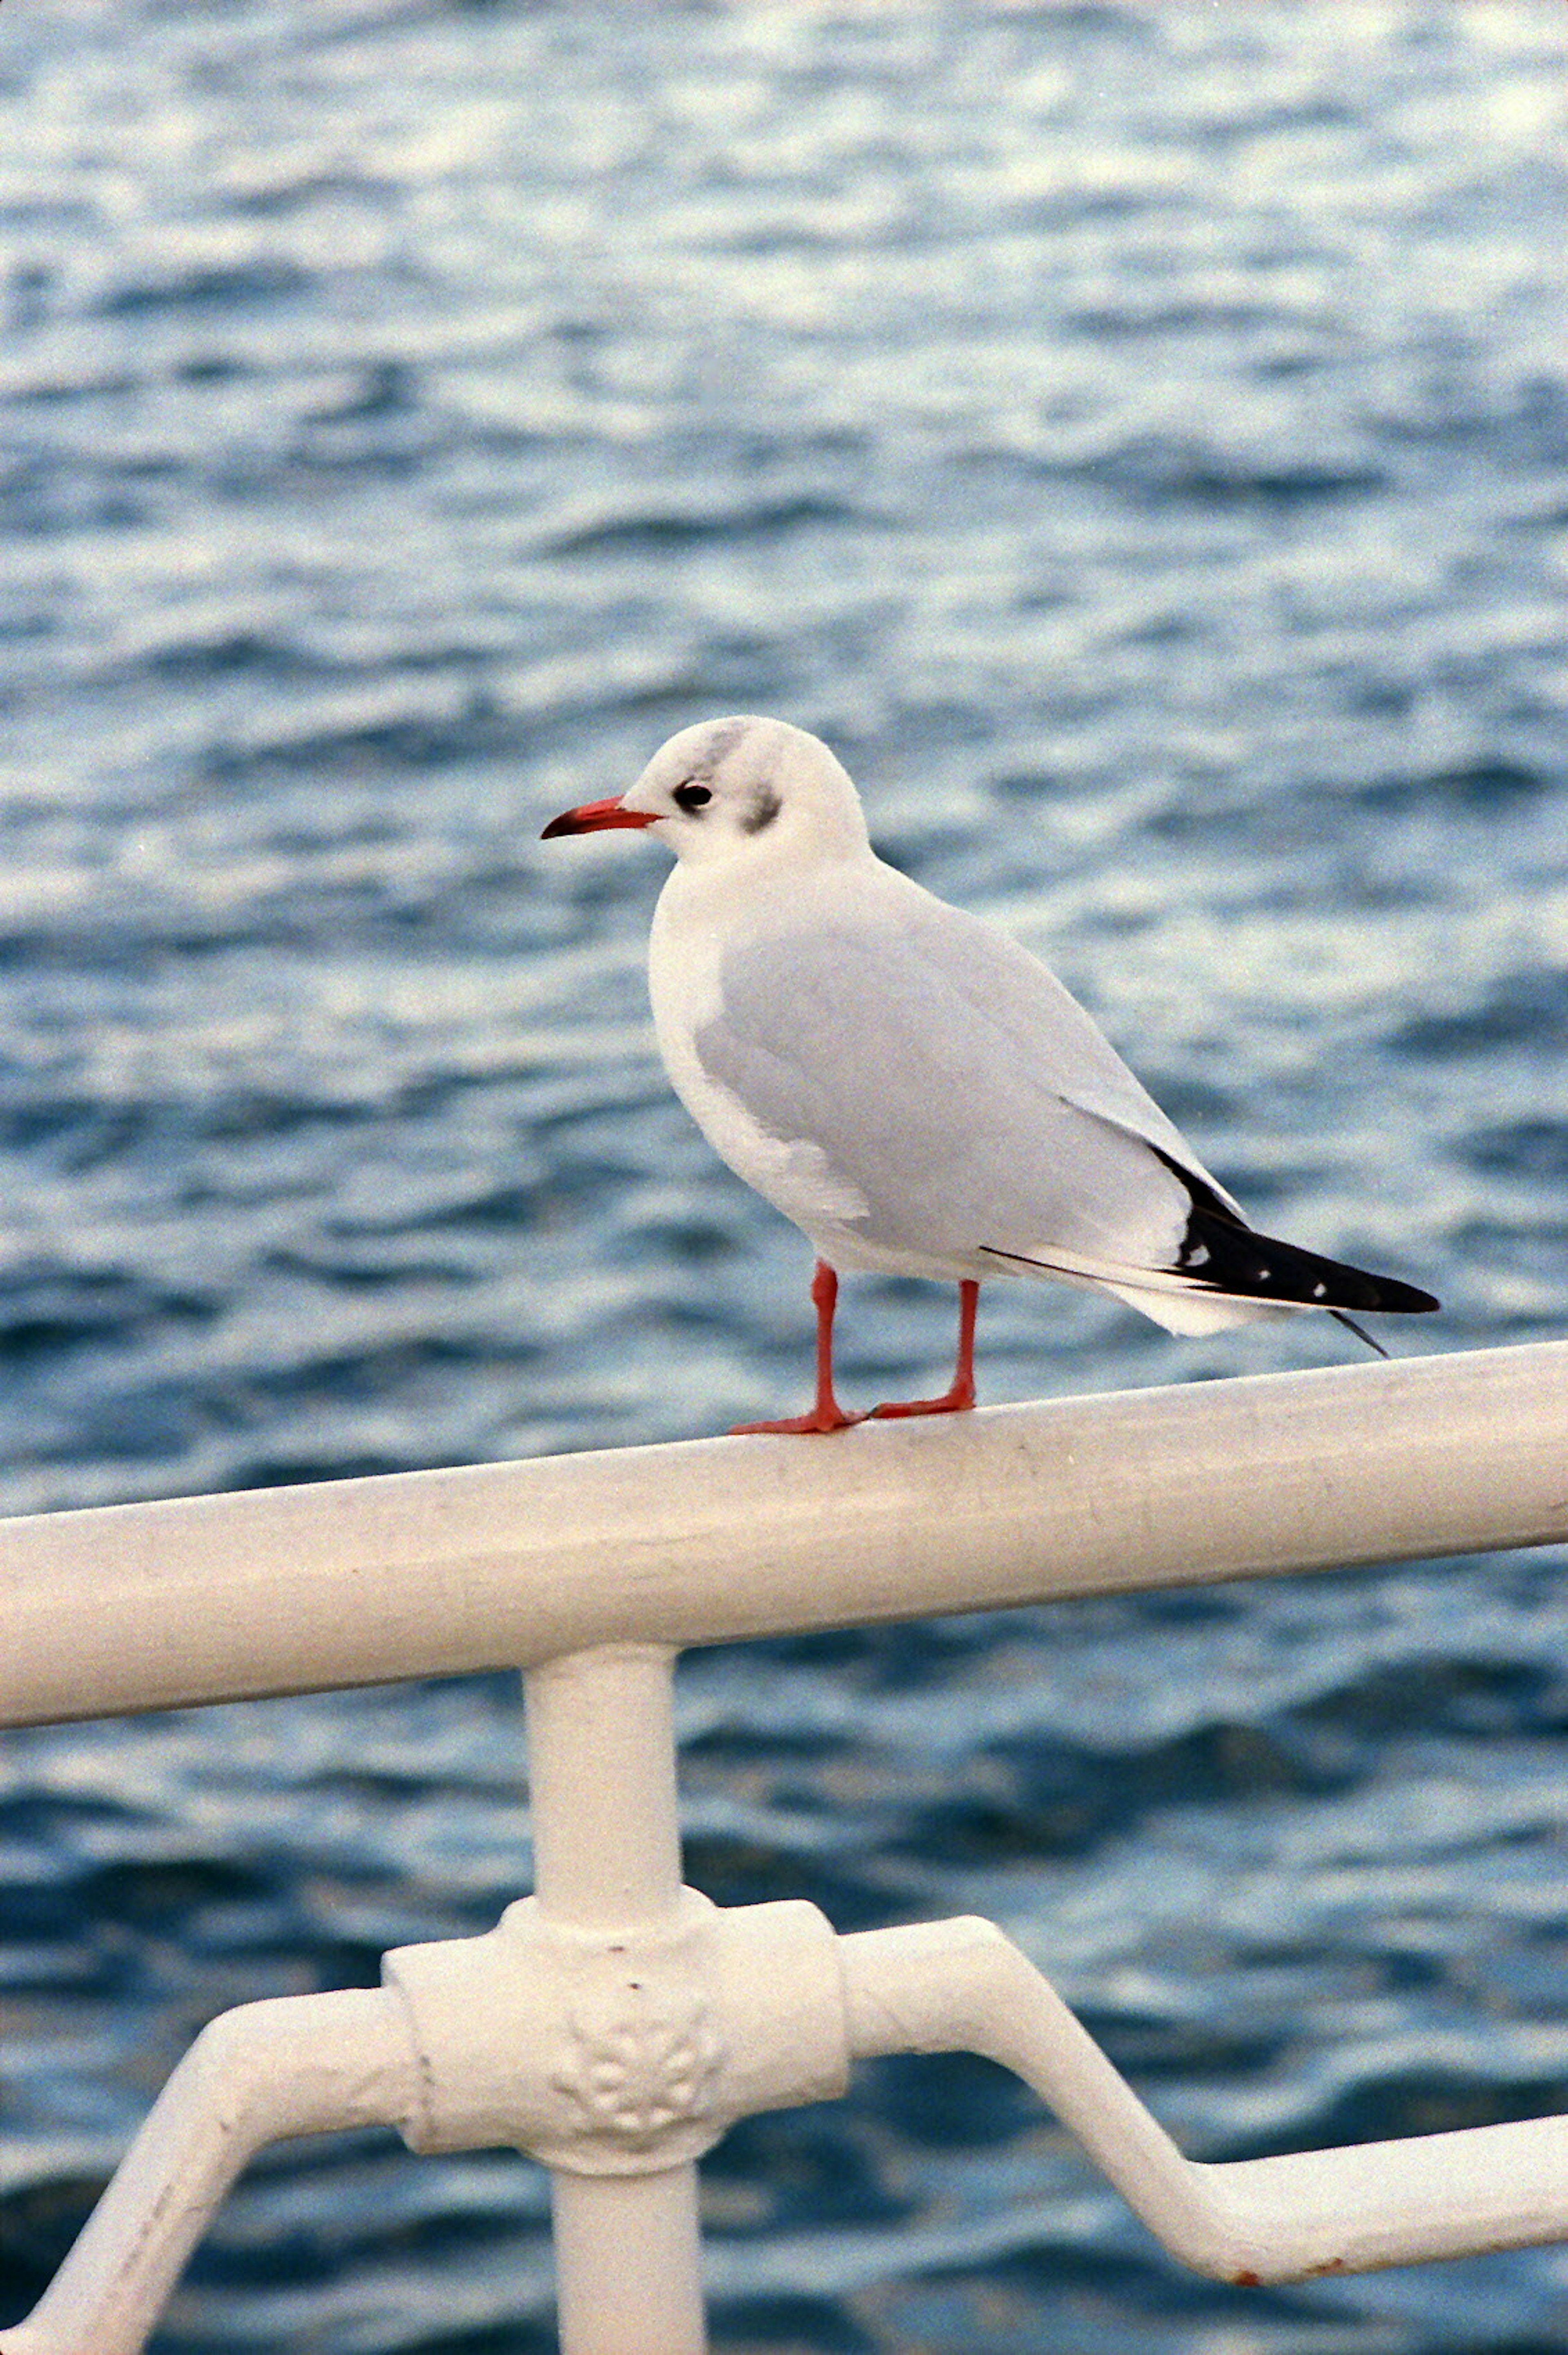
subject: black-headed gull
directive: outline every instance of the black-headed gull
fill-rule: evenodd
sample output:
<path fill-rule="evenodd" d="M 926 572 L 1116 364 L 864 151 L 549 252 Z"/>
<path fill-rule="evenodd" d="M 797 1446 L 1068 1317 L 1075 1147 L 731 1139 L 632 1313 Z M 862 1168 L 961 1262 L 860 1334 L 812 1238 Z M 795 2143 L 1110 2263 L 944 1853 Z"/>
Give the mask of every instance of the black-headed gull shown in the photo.
<path fill-rule="evenodd" d="M 658 1046 L 674 1089 L 720 1157 L 804 1231 L 818 1256 L 811 1292 L 817 1314 L 816 1397 L 808 1413 L 741 1430 L 826 1433 L 859 1422 L 835 1398 L 831 1344 L 838 1269 L 880 1271 L 958 1283 L 962 1307 L 955 1380 L 940 1397 L 879 1405 L 879 1417 L 955 1412 L 974 1405 L 973 1345 L 978 1284 L 992 1274 L 1049 1277 L 1108 1292 L 1175 1333 L 1194 1334 L 1301 1309 L 1427 1311 L 1439 1305 L 1429 1294 L 1256 1233 L 1074 999 L 1019 943 L 936 899 L 874 855 L 855 785 L 825 743 L 782 720 L 740 716 L 688 727 L 664 744 L 627 794 L 563 812 L 544 837 L 656 826 L 678 861 L 658 900 L 650 943 L 650 988 Z"/>

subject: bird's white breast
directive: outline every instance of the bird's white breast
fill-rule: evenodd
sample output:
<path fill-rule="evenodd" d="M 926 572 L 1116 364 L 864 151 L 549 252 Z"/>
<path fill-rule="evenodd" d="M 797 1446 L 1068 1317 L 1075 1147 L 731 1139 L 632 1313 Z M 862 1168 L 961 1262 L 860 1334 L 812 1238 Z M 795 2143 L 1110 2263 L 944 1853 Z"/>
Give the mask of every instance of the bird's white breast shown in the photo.
<path fill-rule="evenodd" d="M 733 895 L 720 901 L 700 871 L 677 868 L 669 878 L 656 909 L 650 939 L 649 984 L 656 1034 L 662 1060 L 675 1092 L 717 1153 L 749 1185 L 821 1244 L 837 1223 L 865 1217 L 869 1206 L 858 1188 L 835 1174 L 820 1146 L 807 1138 L 779 1138 L 762 1126 L 734 1092 L 702 1067 L 696 1038 L 723 1018 L 722 962 L 726 938 L 741 912 Z M 765 906 L 750 911 L 752 922 L 765 922 Z"/>

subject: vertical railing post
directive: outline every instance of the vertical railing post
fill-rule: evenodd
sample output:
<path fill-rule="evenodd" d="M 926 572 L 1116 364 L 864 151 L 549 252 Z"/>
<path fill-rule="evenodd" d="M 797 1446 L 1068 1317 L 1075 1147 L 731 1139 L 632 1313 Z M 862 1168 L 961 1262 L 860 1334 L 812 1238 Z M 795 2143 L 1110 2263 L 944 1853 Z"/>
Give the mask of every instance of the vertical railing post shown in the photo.
<path fill-rule="evenodd" d="M 540 1913 L 561 1928 L 598 1932 L 650 1927 L 674 1920 L 681 1886 L 673 1706 L 674 1653 L 662 1646 L 625 1645 L 579 1652 L 528 1671 L 525 1679 L 536 1894 Z M 560 2355 L 704 2355 L 707 2345 L 701 2286 L 697 2169 L 687 2163 L 648 2173 L 581 2175 L 557 2169 L 551 2173 Z"/>

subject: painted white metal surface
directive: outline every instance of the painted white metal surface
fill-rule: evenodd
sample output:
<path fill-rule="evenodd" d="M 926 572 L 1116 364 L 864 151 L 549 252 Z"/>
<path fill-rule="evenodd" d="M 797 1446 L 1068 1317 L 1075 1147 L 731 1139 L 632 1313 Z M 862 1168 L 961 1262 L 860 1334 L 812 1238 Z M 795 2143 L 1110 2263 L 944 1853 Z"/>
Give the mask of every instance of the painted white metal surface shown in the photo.
<path fill-rule="evenodd" d="M 138 2355 L 182 2268 L 235 2179 L 259 2150 L 279 2139 L 354 2126 L 400 2123 L 417 2098 L 417 2057 L 400 2006 L 382 1990 L 352 1990 L 254 2003 L 223 2015 L 206 2027 L 165 2086 L 127 2156 L 48 2289 L 26 2322 L 0 2333 L 3 2355 Z"/>
<path fill-rule="evenodd" d="M 1568 2115 L 1224 2165 L 1188 2161 L 1028 1958 L 986 1920 L 968 1919 L 848 1935 L 840 1941 L 854 2055 L 960 2049 L 982 2052 L 1030 2083 L 1171 2254 L 1200 2273 L 1247 2286 L 1386 2267 L 1568 2237 Z"/>
<path fill-rule="evenodd" d="M 27 2321 L 0 2334 L 2 2355 L 137 2355 L 189 2252 L 246 2159 L 272 2138 L 362 2123 L 396 2125 L 416 2151 L 517 2146 L 552 2169 L 563 2355 L 702 2355 L 696 2160 L 739 2116 L 837 2094 L 856 2057 L 972 2048 L 1022 2074 L 1173 2254 L 1203 2272 L 1250 2284 L 1568 2237 L 1568 2117 L 1218 2167 L 1187 2160 L 1030 1964 L 990 1923 L 967 1920 L 837 1937 L 817 1909 L 796 1902 L 723 1911 L 681 1885 L 670 1680 L 676 1643 L 1218 1576 L 1541 1542 L 1568 1532 L 1563 1459 L 1568 1344 L 1525 1349 L 1019 1409 L 931 1426 L 879 1426 L 827 1442 L 739 1441 L 86 1513 L 0 1525 L 9 1714 L 27 1720 L 493 1664 L 514 1646 L 526 1664 L 537 1890 L 483 1937 L 398 1950 L 385 1958 L 382 1990 L 250 2005 L 209 2027 L 175 2073 L 62 2271 Z"/>
<path fill-rule="evenodd" d="M 701 2082 L 699 2015 L 690 2021 L 691 1976 L 681 1952 L 682 1885 L 673 1709 L 673 1653 L 630 1646 L 540 1664 L 525 1679 L 537 1905 L 546 1943 L 572 1962 L 553 2012 L 529 2027 L 528 2042 L 575 2115 L 577 2147 L 552 2155 L 551 2192 L 560 2355 L 632 2355 L 641 2346 L 698 2355 L 706 2348 L 695 2151 L 671 2151 L 665 2134 L 682 2115 L 676 2083 L 690 2097 Z M 600 2183 L 583 2154 L 602 2143 L 635 2161 L 613 2190 Z M 625 1949 L 651 1936 L 662 1952 L 643 1969 Z"/>
<path fill-rule="evenodd" d="M 41 1516 L 0 1523 L 0 1723 L 51 1720 L 544 1661 L 612 1641 L 685 1645 L 1102 1592 L 1544 1542 L 1568 1536 L 1562 1434 L 1568 1424 L 1568 1341 L 997 1409 L 926 1423 L 869 1424 L 820 1442 L 729 1439 Z"/>
<path fill-rule="evenodd" d="M 1246 2286 L 1509 2247 L 1568 2236 L 1568 2117 L 1219 2166 L 1188 2161 L 1029 1960 L 988 1922 L 965 1919 L 837 1937 L 816 1908 L 795 1902 L 718 1912 L 690 1891 L 656 1921 L 573 1924 L 517 1905 L 491 1934 L 389 1955 L 387 1992 L 296 1998 L 243 2008 L 208 2030 L 174 2076 L 67 2264 L 28 2321 L 0 2335 L 2 2355 L 138 2355 L 190 2251 L 244 2161 L 270 2139 L 354 2124 L 400 2124 L 416 2150 L 520 2146 L 553 2169 L 561 2355 L 703 2355 L 695 2154 L 741 2115 L 841 2091 L 853 2059 L 900 2052 L 974 2050 L 1008 2065 L 1034 2087 L 1171 2254 L 1200 2272 Z M 708 1932 L 671 1973 L 671 1928 L 685 1922 Z"/>

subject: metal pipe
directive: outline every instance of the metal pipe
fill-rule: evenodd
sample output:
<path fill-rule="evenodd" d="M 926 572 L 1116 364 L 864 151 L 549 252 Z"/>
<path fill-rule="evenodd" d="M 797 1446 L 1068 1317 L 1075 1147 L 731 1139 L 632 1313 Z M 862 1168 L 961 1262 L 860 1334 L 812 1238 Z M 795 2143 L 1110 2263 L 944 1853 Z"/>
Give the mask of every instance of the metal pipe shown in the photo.
<path fill-rule="evenodd" d="M 399 2126 L 416 2103 L 416 2059 L 397 1999 L 379 1988 L 258 2001 L 228 2012 L 204 2029 L 169 2079 L 78 2240 L 29 2318 L 0 2334 L 0 2355 L 138 2355 L 192 2251 L 236 2178 L 257 2150 L 281 2138 L 371 2124 Z"/>
<path fill-rule="evenodd" d="M 542 1661 L 607 1642 L 692 1644 L 1106 1592 L 1550 1542 L 1568 1536 L 1563 1434 L 1568 1424 L 1568 1341 L 1000 1408 L 923 1423 L 869 1423 L 827 1439 L 726 1439 L 30 1517 L 0 1524 L 0 1722 L 40 1721 Z"/>
<path fill-rule="evenodd" d="M 682 1883 L 673 1697 L 674 1654 L 666 1646 L 624 1645 L 548 1661 L 524 1678 L 535 1892 L 541 1913 L 562 1924 L 596 1929 L 663 1921 L 677 1910 Z"/>
<path fill-rule="evenodd" d="M 1097 2166 L 1168 2248 L 1190 2238 L 1194 2201 L 1190 2165 L 1054 1989 L 997 1927 L 982 1917 L 961 1918 L 840 1936 L 837 1952 L 844 1977 L 849 2051 L 858 2059 L 896 2053 L 972 2051 L 996 2061 L 1029 2083 Z"/>
<path fill-rule="evenodd" d="M 700 2285 L 697 2167 L 684 2165 L 653 2174 L 613 2177 L 551 2174 L 560 2355 L 701 2355 L 707 2345 Z"/>
<path fill-rule="evenodd" d="M 858 2056 L 901 2051 L 974 2050 L 1014 2071 L 1038 2092 L 1169 2252 L 1200 2273 L 1249 2286 L 1558 2241 L 1568 2232 L 1568 2115 L 1430 2136 L 1215 2165 L 1187 2160 L 1064 2004 L 1018 1948 L 986 1920 L 962 1919 L 841 1937 L 850 2049 Z"/>
<path fill-rule="evenodd" d="M 673 1653 L 667 1647 L 626 1644 L 552 1660 L 531 1669 L 525 1678 L 536 1891 L 539 1911 L 557 1928 L 601 1934 L 656 1928 L 676 1921 L 681 1884 L 673 1701 Z M 702 2290 L 697 2168 L 688 2162 L 651 2171 L 586 2175 L 554 2168 L 551 2179 L 560 2355 L 704 2355 L 707 2342 Z M 614 2039 L 617 2065 L 637 2073 L 635 2009 Z"/>

